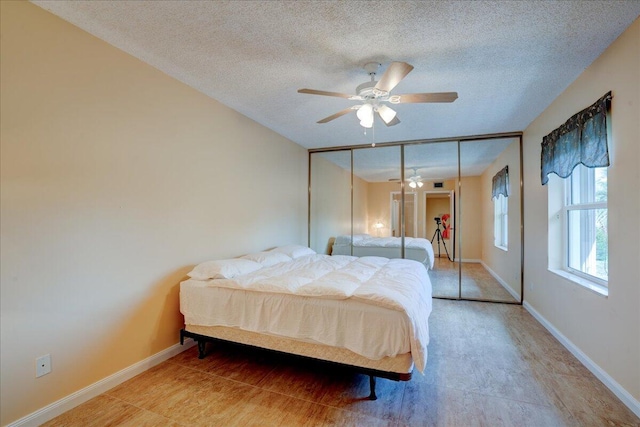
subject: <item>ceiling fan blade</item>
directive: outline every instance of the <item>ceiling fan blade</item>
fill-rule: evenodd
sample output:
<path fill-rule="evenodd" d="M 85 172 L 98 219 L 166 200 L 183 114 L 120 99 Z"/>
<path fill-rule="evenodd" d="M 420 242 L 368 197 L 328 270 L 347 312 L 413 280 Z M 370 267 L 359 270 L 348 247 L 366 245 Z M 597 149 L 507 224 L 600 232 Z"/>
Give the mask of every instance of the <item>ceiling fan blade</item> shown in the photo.
<path fill-rule="evenodd" d="M 418 93 L 410 94 L 396 95 L 392 98 L 396 98 L 399 100 L 390 100 L 390 102 L 395 103 L 449 103 L 455 101 L 458 97 L 457 92 L 443 92 L 439 93 Z"/>
<path fill-rule="evenodd" d="M 319 124 L 323 124 L 333 120 L 340 117 L 353 111 L 353 108 L 349 107 L 323 119 L 317 122 Z"/>
<path fill-rule="evenodd" d="M 390 92 L 408 73 L 412 71 L 414 67 L 408 63 L 402 62 L 392 62 L 389 66 L 376 85 L 375 88 L 383 91 Z"/>
<path fill-rule="evenodd" d="M 345 94 L 336 92 L 323 91 L 304 88 L 298 90 L 298 93 L 310 94 L 328 96 L 345 98 L 348 99 L 354 96 L 354 95 Z"/>

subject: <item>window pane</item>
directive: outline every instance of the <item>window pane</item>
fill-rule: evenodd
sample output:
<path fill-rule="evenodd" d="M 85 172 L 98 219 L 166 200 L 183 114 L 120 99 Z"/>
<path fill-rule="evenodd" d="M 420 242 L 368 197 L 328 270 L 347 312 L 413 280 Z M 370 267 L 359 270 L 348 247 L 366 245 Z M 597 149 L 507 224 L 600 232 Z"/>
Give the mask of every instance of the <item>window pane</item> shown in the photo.
<path fill-rule="evenodd" d="M 571 176 L 569 178 L 569 185 L 570 191 L 568 203 L 570 205 L 574 205 L 583 202 L 581 198 L 581 186 L 584 166 L 578 165 L 573 171 Z"/>
<path fill-rule="evenodd" d="M 608 168 L 594 168 L 595 178 L 595 202 L 607 202 L 607 174 Z"/>
<path fill-rule="evenodd" d="M 581 210 L 570 210 L 568 213 L 568 266 L 572 269 L 598 278 L 604 280 L 608 280 L 608 244 L 607 221 L 608 212 L 607 209 L 585 209 Z"/>
<path fill-rule="evenodd" d="M 607 172 L 608 168 L 588 168 L 582 165 L 578 165 L 574 170 L 570 178 L 570 193 L 569 204 L 574 205 L 584 203 L 603 202 L 607 202 Z"/>
<path fill-rule="evenodd" d="M 503 216 L 502 227 L 502 246 L 506 248 L 507 246 L 508 248 L 508 216 L 505 212 L 505 215 Z"/>
<path fill-rule="evenodd" d="M 494 245 L 499 247 L 506 248 L 508 244 L 508 198 L 500 195 L 494 199 Z"/>

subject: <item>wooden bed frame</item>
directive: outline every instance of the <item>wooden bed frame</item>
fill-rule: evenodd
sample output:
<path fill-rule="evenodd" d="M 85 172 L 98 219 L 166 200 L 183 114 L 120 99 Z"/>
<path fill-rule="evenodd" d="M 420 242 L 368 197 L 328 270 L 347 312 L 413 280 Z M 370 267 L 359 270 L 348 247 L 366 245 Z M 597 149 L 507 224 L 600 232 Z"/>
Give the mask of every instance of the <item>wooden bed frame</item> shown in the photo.
<path fill-rule="evenodd" d="M 206 357 L 206 343 L 211 342 L 230 342 L 252 348 L 256 348 L 273 352 L 277 354 L 290 355 L 312 360 L 317 360 L 337 366 L 347 367 L 370 377 L 370 394 L 367 399 L 376 400 L 377 396 L 375 391 L 376 377 L 384 378 L 396 381 L 409 381 L 412 376 L 413 362 L 406 368 L 407 358 L 411 359 L 409 354 L 402 355 L 397 359 L 406 367 L 400 369 L 408 372 L 397 372 L 373 368 L 368 366 L 361 366 L 369 363 L 353 363 L 337 361 L 342 359 L 340 354 L 332 355 L 331 360 L 323 357 L 315 357 L 304 353 L 304 349 L 320 348 L 325 352 L 332 347 L 316 344 L 297 342 L 301 346 L 303 351 L 295 349 L 289 351 L 267 345 L 259 339 L 260 334 L 237 330 L 232 328 L 218 327 L 209 334 L 209 329 L 205 328 L 207 334 L 186 330 L 189 328 L 198 329 L 198 326 L 187 325 L 180 333 L 180 344 L 184 345 L 184 338 L 191 338 L 197 343 L 200 360 Z M 230 339 L 226 333 L 218 334 L 218 330 L 223 332 L 233 330 L 234 335 L 240 333 L 240 339 Z M 394 358 L 385 358 L 389 363 L 397 365 Z M 286 338 L 278 339 L 278 341 L 293 341 Z M 364 357 L 356 355 L 356 360 L 360 359 L 364 361 Z M 341 353 L 350 352 L 344 349 L 340 349 Z M 382 362 L 382 366 L 391 364 Z M 376 364 L 381 364 L 376 361 L 370 361 Z"/>

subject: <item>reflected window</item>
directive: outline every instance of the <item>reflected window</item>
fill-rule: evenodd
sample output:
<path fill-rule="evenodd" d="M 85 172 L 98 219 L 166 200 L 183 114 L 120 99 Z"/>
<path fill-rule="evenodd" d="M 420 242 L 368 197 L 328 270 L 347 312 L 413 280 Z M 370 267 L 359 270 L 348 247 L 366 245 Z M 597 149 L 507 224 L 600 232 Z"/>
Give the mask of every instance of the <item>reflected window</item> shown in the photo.
<path fill-rule="evenodd" d="M 500 249 L 507 250 L 508 246 L 508 198 L 501 194 L 494 198 L 494 245 Z"/>

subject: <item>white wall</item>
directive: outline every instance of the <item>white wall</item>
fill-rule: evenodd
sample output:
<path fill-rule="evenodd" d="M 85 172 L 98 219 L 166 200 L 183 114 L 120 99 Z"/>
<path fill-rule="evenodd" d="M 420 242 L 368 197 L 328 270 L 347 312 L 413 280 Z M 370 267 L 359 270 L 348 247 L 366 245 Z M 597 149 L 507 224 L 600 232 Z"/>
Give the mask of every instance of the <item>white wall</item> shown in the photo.
<path fill-rule="evenodd" d="M 536 311 L 629 394 L 638 406 L 640 398 L 640 21 L 636 20 L 612 45 L 535 120 L 524 131 L 525 257 L 525 302 Z M 610 143 L 611 165 L 608 172 L 609 242 L 609 294 L 606 298 L 547 271 L 548 232 L 547 186 L 542 186 L 540 180 L 540 155 L 542 138 L 574 114 L 593 103 L 611 89 L 613 96 L 611 115 L 612 119 L 612 139 Z"/>
<path fill-rule="evenodd" d="M 195 263 L 210 259 L 236 256 L 281 244 L 307 242 L 307 151 L 299 146 L 28 2 L 0 2 L 1 9 L 1 277 L 1 420 L 2 426 L 176 344 L 182 321 L 178 301 L 178 284 Z M 53 373 L 35 379 L 35 357 L 51 353 Z"/>

